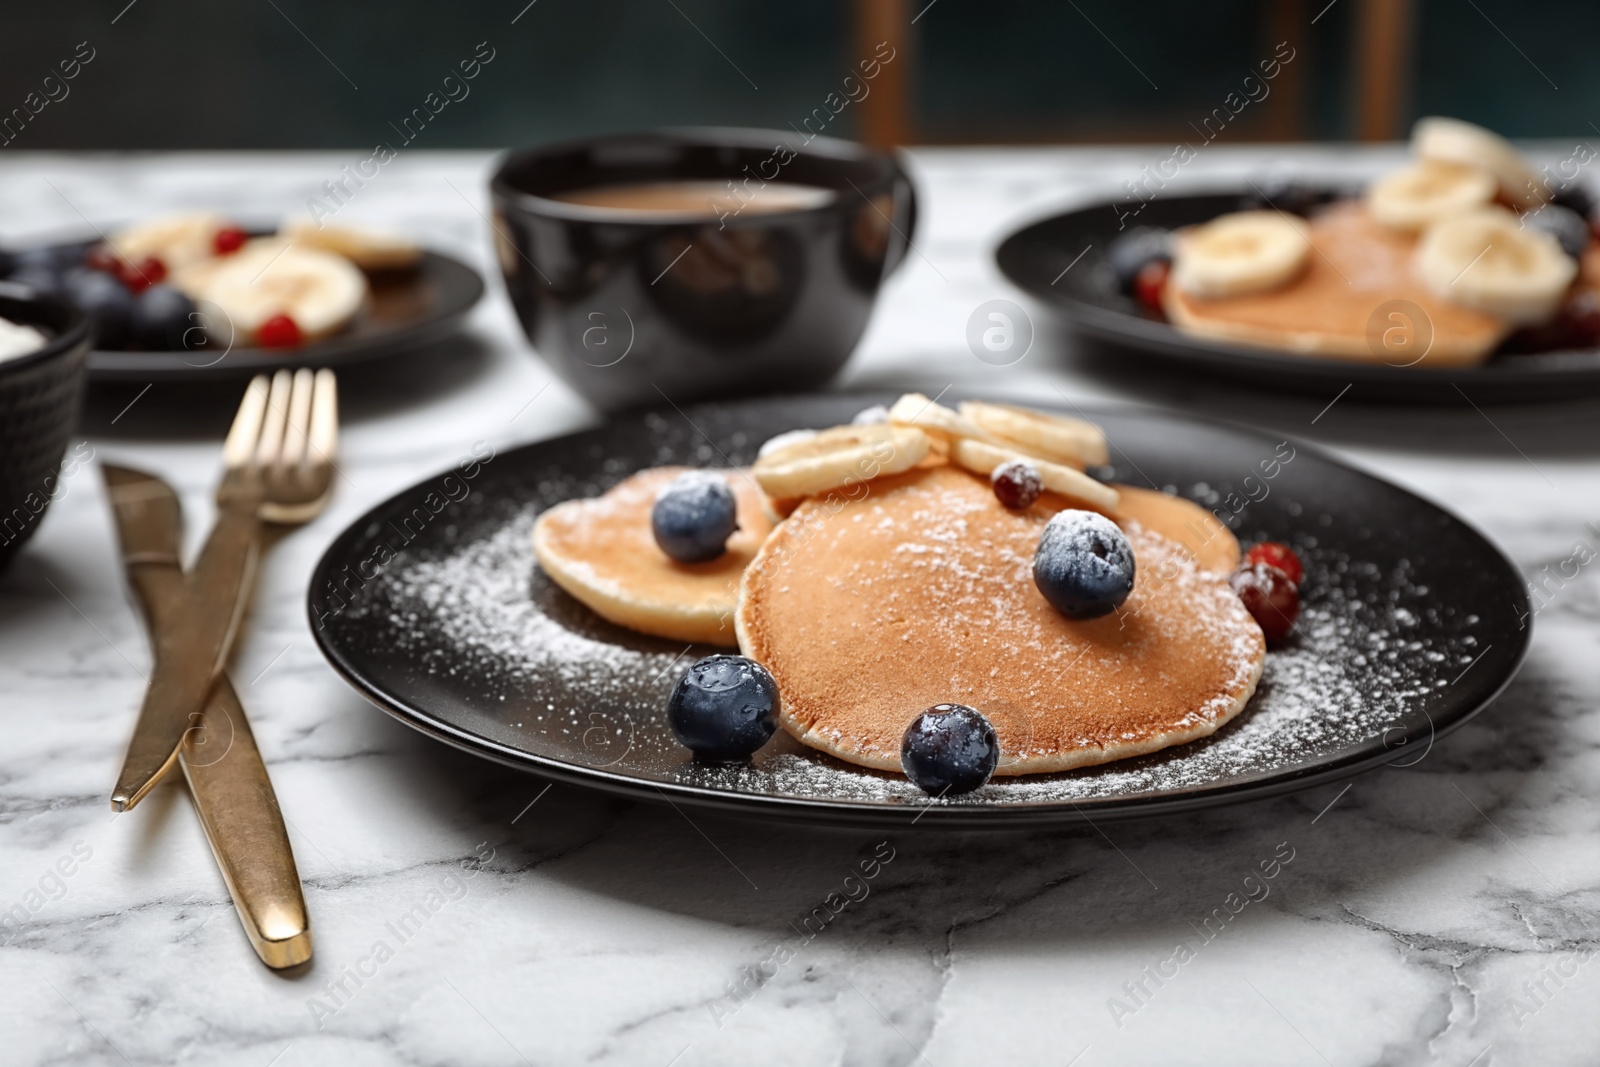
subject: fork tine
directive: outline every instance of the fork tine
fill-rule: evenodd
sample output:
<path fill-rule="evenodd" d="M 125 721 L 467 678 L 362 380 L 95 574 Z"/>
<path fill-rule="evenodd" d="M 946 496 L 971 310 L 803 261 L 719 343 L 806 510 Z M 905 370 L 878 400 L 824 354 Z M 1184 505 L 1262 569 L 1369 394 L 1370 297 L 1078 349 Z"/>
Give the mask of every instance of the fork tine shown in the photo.
<path fill-rule="evenodd" d="M 268 397 L 268 378 L 259 374 L 250 383 L 239 406 L 224 445 L 223 457 L 225 466 L 229 468 L 238 468 L 248 462 L 254 451 L 260 432 Z"/>
<path fill-rule="evenodd" d="M 302 368 L 294 373 L 292 390 L 288 407 L 287 425 L 280 462 L 282 467 L 287 470 L 297 469 L 303 465 L 306 459 L 311 415 L 314 374 L 309 368 Z"/>
<path fill-rule="evenodd" d="M 282 450 L 292 384 L 292 376 L 288 369 L 276 371 L 272 381 L 263 420 L 262 430 L 252 461 L 259 469 L 269 468 L 278 463 Z"/>
<path fill-rule="evenodd" d="M 316 464 L 325 463 L 331 465 L 337 449 L 338 427 L 338 407 L 336 377 L 332 370 L 325 368 L 316 373 L 314 385 L 309 440 L 311 452 L 309 462 Z"/>

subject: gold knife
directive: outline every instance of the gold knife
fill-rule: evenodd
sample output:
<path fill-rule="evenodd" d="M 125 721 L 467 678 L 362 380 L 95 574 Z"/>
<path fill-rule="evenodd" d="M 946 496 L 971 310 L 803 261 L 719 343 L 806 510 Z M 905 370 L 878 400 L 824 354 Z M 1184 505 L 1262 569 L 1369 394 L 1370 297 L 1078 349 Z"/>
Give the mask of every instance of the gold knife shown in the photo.
<path fill-rule="evenodd" d="M 269 967 L 282 968 L 303 963 L 312 956 L 312 939 L 299 876 L 278 803 L 248 720 L 226 673 L 213 688 L 198 722 L 186 731 L 179 759 L 203 826 L 247 934 L 258 955 Z M 117 526 L 125 571 L 145 618 L 157 658 L 185 603 L 184 575 L 179 554 L 181 543 L 181 507 L 175 492 L 158 477 L 127 468 L 105 465 L 103 470 Z"/>

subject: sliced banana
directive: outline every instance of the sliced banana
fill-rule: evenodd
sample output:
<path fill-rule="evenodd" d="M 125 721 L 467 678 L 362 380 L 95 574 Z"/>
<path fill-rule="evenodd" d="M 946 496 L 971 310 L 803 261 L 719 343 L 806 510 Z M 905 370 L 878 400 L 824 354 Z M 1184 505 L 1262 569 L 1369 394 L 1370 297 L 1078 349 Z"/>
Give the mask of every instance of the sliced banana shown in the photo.
<path fill-rule="evenodd" d="M 1002 463 L 1014 460 L 1023 460 L 1038 470 L 1045 489 L 1087 504 L 1099 510 L 1114 512 L 1120 499 L 1117 490 L 1093 479 L 1073 468 L 1034 457 L 1022 452 L 969 439 L 959 439 L 953 443 L 950 455 L 952 462 L 976 474 L 987 476 Z"/>
<path fill-rule="evenodd" d="M 1503 208 L 1489 207 L 1429 227 L 1415 248 L 1413 271 L 1438 297 L 1506 319 L 1513 324 L 1524 325 L 1543 322 L 1555 314 L 1578 270 L 1577 262 L 1565 254 L 1554 235 L 1529 228 L 1520 228 L 1517 217 Z"/>
<path fill-rule="evenodd" d="M 1005 444 L 1052 461 L 1080 468 L 1108 463 L 1109 457 L 1105 438 L 1099 426 L 1085 420 L 1051 414 L 1015 406 L 972 401 L 965 401 L 958 406 L 961 415 Z"/>
<path fill-rule="evenodd" d="M 193 212 L 159 218 L 119 231 L 110 238 L 110 243 L 120 256 L 134 263 L 151 256 L 160 259 L 169 273 L 210 259 L 215 256 L 214 240 L 217 232 L 229 224 L 223 216 L 210 212 Z"/>
<path fill-rule="evenodd" d="M 765 441 L 758 449 L 758 457 L 763 457 L 802 442 L 811 440 L 817 436 L 818 431 L 813 429 L 801 428 L 780 433 Z"/>
<path fill-rule="evenodd" d="M 1424 117 L 1413 127 L 1412 146 L 1418 158 L 1456 164 L 1486 171 L 1495 177 L 1500 192 L 1522 209 L 1537 206 L 1547 198 L 1534 172 L 1510 143 L 1490 130 L 1458 119 L 1443 117 Z"/>
<path fill-rule="evenodd" d="M 345 327 L 359 311 L 369 291 L 365 275 L 345 257 L 318 250 L 280 244 L 255 242 L 226 259 L 198 283 L 198 299 L 215 305 L 222 314 L 214 328 L 243 342 L 251 338 L 265 321 L 281 313 L 291 316 L 307 340 L 329 335 Z"/>
<path fill-rule="evenodd" d="M 911 469 L 927 456 L 932 444 L 928 435 L 914 426 L 878 425 L 833 427 L 758 458 L 752 468 L 752 476 L 772 500 L 781 501 L 813 495 Z"/>
<path fill-rule="evenodd" d="M 903 394 L 888 410 L 888 420 L 890 424 L 916 427 L 934 436 L 941 452 L 947 451 L 947 446 L 957 439 L 968 438 L 999 444 L 999 440 L 955 410 L 941 405 L 919 393 Z"/>
<path fill-rule="evenodd" d="M 290 218 L 280 226 L 279 237 L 297 246 L 322 250 L 343 256 L 365 270 L 389 270 L 410 268 L 421 258 L 421 247 L 403 236 L 383 231 L 343 226 L 320 226 L 310 219 Z"/>
<path fill-rule="evenodd" d="M 1486 170 L 1438 160 L 1424 159 L 1377 180 L 1367 190 L 1365 200 L 1368 211 L 1379 223 L 1395 229 L 1414 232 L 1490 203 L 1497 189 L 1497 179 Z"/>
<path fill-rule="evenodd" d="M 1303 272 L 1312 250 L 1307 226 L 1302 219 L 1278 212 L 1262 210 L 1227 214 L 1202 225 L 1179 231 L 1175 236 L 1171 280 L 1180 290 L 1201 298 L 1219 298 L 1268 291 L 1285 285 Z"/>

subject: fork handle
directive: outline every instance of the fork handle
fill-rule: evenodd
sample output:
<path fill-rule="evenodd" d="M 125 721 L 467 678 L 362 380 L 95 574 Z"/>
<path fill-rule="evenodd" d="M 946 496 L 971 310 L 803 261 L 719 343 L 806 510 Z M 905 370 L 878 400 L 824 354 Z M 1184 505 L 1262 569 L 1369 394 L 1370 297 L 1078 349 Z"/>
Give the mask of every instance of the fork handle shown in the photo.
<path fill-rule="evenodd" d="M 125 811 L 135 806 L 172 766 L 188 731 L 202 722 L 206 700 L 231 650 L 260 551 L 260 525 L 256 503 L 243 499 L 225 501 L 195 567 L 183 583 L 182 599 L 175 621 L 159 640 L 155 666 L 111 801 L 114 811 Z"/>

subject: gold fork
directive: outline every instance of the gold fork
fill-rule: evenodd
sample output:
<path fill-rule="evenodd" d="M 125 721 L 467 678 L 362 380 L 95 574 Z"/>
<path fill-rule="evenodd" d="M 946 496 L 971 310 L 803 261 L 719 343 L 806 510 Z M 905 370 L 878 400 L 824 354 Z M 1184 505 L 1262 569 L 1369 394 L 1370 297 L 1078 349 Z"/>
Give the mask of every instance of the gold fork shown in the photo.
<path fill-rule="evenodd" d="M 133 808 L 173 765 L 187 731 L 201 722 L 206 700 L 229 656 L 253 581 L 264 523 L 293 524 L 307 522 L 323 509 L 332 489 L 337 432 L 337 387 L 331 370 L 278 371 L 271 381 L 260 375 L 250 382 L 223 447 L 224 471 L 217 492 L 218 517 L 195 566 L 184 581 L 184 603 L 177 623 L 158 640 L 154 670 L 110 805 L 116 812 Z"/>

